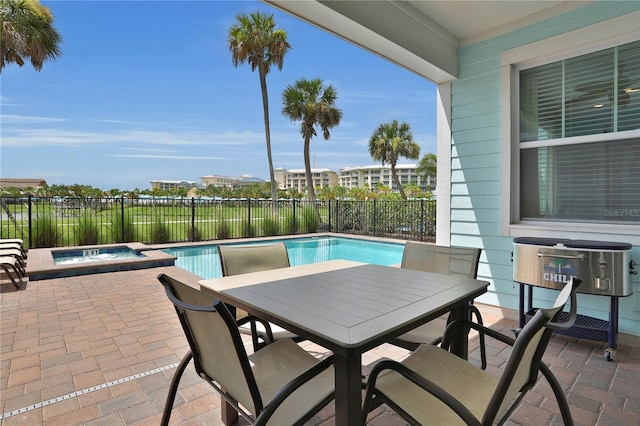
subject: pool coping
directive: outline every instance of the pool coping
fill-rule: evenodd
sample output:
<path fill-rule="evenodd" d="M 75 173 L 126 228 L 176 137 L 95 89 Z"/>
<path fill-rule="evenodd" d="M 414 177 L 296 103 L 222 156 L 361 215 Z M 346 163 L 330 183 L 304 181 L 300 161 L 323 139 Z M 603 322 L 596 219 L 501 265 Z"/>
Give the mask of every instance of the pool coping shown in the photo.
<path fill-rule="evenodd" d="M 124 271 L 174 265 L 176 258 L 169 254 L 159 250 L 155 250 L 146 244 L 138 243 L 121 243 L 112 244 L 85 246 L 77 246 L 50 248 L 32 249 L 28 251 L 27 268 L 27 275 L 30 282 L 49 279 L 91 274 Z M 55 252 L 112 248 L 124 247 L 141 253 L 143 257 L 123 258 L 86 263 L 70 264 L 55 264 L 53 254 Z"/>

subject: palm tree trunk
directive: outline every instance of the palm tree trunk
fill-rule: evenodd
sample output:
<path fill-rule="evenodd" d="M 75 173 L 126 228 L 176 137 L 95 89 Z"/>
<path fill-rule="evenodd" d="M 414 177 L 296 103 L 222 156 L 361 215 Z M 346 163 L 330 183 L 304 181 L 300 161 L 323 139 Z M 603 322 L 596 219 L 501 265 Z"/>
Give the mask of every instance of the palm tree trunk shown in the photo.
<path fill-rule="evenodd" d="M 395 164 L 391 163 L 391 171 L 393 179 L 396 185 L 397 186 L 402 199 L 405 200 L 407 199 L 406 195 L 398 177 L 396 171 Z"/>
<path fill-rule="evenodd" d="M 306 176 L 307 191 L 309 200 L 312 204 L 315 214 L 320 222 L 320 217 L 317 205 L 316 204 L 316 199 L 310 162 L 310 142 L 311 138 L 310 135 L 305 135 L 304 148 L 305 178 Z"/>
<path fill-rule="evenodd" d="M 268 161 L 272 201 L 272 210 L 275 216 L 277 213 L 278 208 L 277 204 L 277 187 L 274 175 L 274 171 L 272 157 L 270 135 L 270 123 L 269 119 L 268 96 L 266 80 L 266 71 L 260 66 L 259 72 L 262 95 L 264 117 L 265 129 L 266 145 Z"/>

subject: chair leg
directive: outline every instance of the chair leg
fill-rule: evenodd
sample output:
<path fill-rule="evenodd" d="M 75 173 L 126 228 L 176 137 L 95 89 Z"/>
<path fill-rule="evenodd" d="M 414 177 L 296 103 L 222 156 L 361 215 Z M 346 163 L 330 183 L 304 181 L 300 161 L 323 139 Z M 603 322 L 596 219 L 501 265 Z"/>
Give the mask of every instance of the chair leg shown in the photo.
<path fill-rule="evenodd" d="M 481 369 L 486 371 L 487 362 L 485 342 L 485 337 L 483 332 L 479 332 L 479 339 L 481 359 Z M 479 309 L 471 303 L 469 307 L 470 315 L 476 315 L 476 321 L 479 325 L 483 326 L 483 321 Z"/>
<path fill-rule="evenodd" d="M 166 400 L 162 418 L 161 423 L 162 426 L 168 426 L 173 406 L 179 383 L 184 372 L 187 366 L 191 360 L 193 356 L 190 349 L 185 355 L 178 365 L 171 382 L 169 392 Z"/>
<path fill-rule="evenodd" d="M 14 278 L 5 264 L 2 264 L 2 268 L 3 268 L 7 276 L 9 277 L 15 288 L 20 289 L 22 281 L 22 276 L 21 274 L 15 266 L 16 265 L 12 265 L 15 273 L 18 278 L 20 282 L 20 283 L 16 282 L 16 279 Z"/>
<path fill-rule="evenodd" d="M 574 424 L 567 400 L 565 394 L 556 378 L 550 370 L 547 365 L 541 362 L 540 365 L 539 370 L 546 379 L 550 385 L 553 391 L 559 406 L 563 421 L 564 426 L 573 426 Z"/>

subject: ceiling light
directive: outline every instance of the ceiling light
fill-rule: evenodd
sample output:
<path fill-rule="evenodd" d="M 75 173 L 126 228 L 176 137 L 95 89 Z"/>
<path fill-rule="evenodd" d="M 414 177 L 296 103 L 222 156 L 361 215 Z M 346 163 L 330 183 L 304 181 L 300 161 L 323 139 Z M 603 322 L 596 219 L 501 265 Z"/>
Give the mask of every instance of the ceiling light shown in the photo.
<path fill-rule="evenodd" d="M 623 91 L 626 93 L 631 93 L 640 92 L 640 88 L 629 88 L 631 87 L 623 89 Z"/>
<path fill-rule="evenodd" d="M 601 108 L 605 105 L 603 104 L 598 104 L 594 105 L 594 108 Z"/>

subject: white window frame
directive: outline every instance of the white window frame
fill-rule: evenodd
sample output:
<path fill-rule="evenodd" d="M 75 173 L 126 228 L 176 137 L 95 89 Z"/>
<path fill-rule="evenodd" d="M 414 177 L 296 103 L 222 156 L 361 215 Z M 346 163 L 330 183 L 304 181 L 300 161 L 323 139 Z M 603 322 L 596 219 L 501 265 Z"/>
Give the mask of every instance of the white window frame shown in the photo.
<path fill-rule="evenodd" d="M 640 12 L 634 12 L 616 18 L 503 52 L 501 56 L 501 145 L 502 159 L 500 227 L 501 235 L 512 237 L 528 236 L 620 241 L 640 246 L 640 228 L 637 223 L 631 224 L 614 224 L 573 222 L 569 221 L 557 222 L 549 222 L 541 220 L 520 220 L 520 150 L 524 146 L 519 141 L 519 70 L 550 63 L 613 47 L 640 40 L 640 33 L 637 26 L 640 21 Z M 627 138 L 640 138 L 640 130 L 636 130 L 600 135 L 592 135 L 581 137 L 583 142 L 612 139 L 611 135 L 615 135 L 616 140 Z M 527 147 L 535 146 L 540 142 L 528 142 Z"/>

